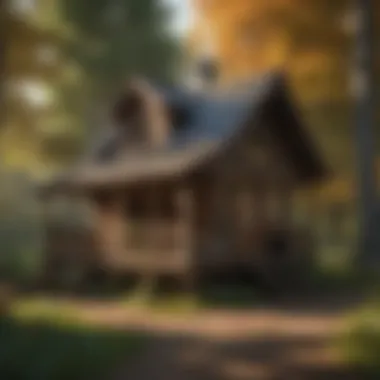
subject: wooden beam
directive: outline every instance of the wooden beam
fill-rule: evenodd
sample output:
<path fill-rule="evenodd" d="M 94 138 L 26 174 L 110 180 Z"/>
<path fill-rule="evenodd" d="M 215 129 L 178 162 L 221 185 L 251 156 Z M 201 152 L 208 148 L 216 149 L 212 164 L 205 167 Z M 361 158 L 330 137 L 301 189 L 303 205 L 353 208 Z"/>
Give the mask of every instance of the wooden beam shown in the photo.
<path fill-rule="evenodd" d="M 114 260 L 122 253 L 125 246 L 126 240 L 127 226 L 125 222 L 125 198 L 121 193 L 117 192 L 111 196 L 109 202 L 108 202 L 102 206 L 97 205 L 97 215 L 95 236 L 100 247 L 99 247 L 105 261 Z"/>
<path fill-rule="evenodd" d="M 180 252 L 183 252 L 185 264 L 186 272 L 184 275 L 184 282 L 185 286 L 188 290 L 193 291 L 196 284 L 196 270 L 194 256 L 194 246 L 195 248 L 194 239 L 196 238 L 194 234 L 195 228 L 195 214 L 194 212 L 195 206 L 193 189 L 186 184 L 177 191 L 177 202 L 179 213 L 179 227 L 177 237 L 179 244 L 181 247 Z"/>

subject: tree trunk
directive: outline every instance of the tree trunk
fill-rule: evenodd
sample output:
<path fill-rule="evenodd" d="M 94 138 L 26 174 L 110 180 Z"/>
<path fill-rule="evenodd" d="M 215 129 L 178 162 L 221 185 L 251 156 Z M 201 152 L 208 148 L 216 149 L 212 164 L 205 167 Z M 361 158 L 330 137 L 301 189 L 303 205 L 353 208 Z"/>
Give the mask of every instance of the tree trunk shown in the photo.
<path fill-rule="evenodd" d="M 5 99 L 5 80 L 6 82 L 5 74 L 6 52 L 6 26 L 7 22 L 6 17 L 6 11 L 5 0 L 0 0 L 0 129 L 5 120 L 4 114 L 6 107 L 4 103 Z"/>
<path fill-rule="evenodd" d="M 354 94 L 357 104 L 357 139 L 358 161 L 360 213 L 360 250 L 359 254 L 363 263 L 373 259 L 376 251 L 375 242 L 375 232 L 373 227 L 376 207 L 376 193 L 374 164 L 375 160 L 374 133 L 374 69 L 373 65 L 374 61 L 373 52 L 373 19 L 374 13 L 372 0 L 356 0 L 357 23 L 357 37 L 356 64 L 354 78 L 355 81 Z"/>

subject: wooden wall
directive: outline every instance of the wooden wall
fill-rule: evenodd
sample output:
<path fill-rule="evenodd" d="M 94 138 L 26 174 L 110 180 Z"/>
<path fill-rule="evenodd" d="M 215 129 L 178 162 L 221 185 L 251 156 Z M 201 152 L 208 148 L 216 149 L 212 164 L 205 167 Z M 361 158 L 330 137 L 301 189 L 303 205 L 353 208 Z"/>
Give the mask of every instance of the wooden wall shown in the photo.
<path fill-rule="evenodd" d="M 197 243 L 199 259 L 202 266 L 209 267 L 215 267 L 240 263 L 244 265 L 256 265 L 263 259 L 264 243 L 267 232 L 276 226 L 288 226 L 292 219 L 292 198 L 295 185 L 295 178 L 291 166 L 273 140 L 261 129 L 260 134 L 257 130 L 251 138 L 242 139 L 238 144 L 231 148 L 221 157 L 209 167 L 204 175 L 209 181 L 198 185 L 197 198 L 198 207 L 197 214 Z"/>
<path fill-rule="evenodd" d="M 97 217 L 95 235 L 102 254 L 102 262 L 108 267 L 123 270 L 130 270 L 136 272 L 183 272 L 193 265 L 192 245 L 195 240 L 193 234 L 193 212 L 194 206 L 193 189 L 188 184 L 176 181 L 172 183 L 157 183 L 141 184 L 137 187 L 121 189 L 109 193 L 106 201 L 102 202 L 98 200 L 95 203 Z"/>

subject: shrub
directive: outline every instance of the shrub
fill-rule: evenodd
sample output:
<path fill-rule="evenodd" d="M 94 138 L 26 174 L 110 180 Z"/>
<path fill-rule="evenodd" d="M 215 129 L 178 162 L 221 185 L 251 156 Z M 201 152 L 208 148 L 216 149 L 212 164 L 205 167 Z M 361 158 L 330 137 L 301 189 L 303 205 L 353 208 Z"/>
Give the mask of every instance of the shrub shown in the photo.
<path fill-rule="evenodd" d="M 370 377 L 376 379 L 380 378 L 380 304 L 377 302 L 364 307 L 352 316 L 349 321 L 347 330 L 344 333 L 341 340 L 342 351 L 347 361 L 356 368 L 360 369 Z"/>
<path fill-rule="evenodd" d="M 142 337 L 137 333 L 98 328 L 84 325 L 73 319 L 60 316 L 57 320 L 50 315 L 49 318 L 33 319 L 0 318 L 0 378 L 18 380 L 64 380 L 68 379 L 75 380 L 87 380 L 106 379 L 123 364 L 125 359 L 137 352 L 141 347 Z"/>

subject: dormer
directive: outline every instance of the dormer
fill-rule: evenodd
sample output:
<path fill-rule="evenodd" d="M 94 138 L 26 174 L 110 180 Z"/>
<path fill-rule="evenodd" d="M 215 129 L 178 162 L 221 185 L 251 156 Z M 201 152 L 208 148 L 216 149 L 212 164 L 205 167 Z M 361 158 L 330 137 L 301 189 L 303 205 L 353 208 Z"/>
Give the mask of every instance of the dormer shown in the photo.
<path fill-rule="evenodd" d="M 130 82 L 127 87 L 122 93 L 112 109 L 112 119 L 118 129 L 121 138 L 124 138 L 127 144 L 133 146 L 159 147 L 164 146 L 167 142 L 169 137 L 171 125 L 171 120 L 165 100 L 158 91 L 143 80 L 138 79 Z"/>

